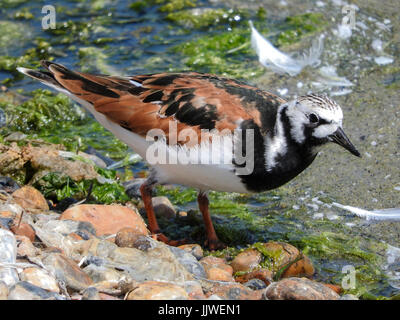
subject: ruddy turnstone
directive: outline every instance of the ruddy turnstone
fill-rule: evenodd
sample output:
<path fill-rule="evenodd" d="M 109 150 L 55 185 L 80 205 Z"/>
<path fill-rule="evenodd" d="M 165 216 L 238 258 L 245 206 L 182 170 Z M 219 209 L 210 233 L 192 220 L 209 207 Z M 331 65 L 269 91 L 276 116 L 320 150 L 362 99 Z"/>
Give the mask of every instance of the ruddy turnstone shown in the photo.
<path fill-rule="evenodd" d="M 42 60 L 43 72 L 19 67 L 19 71 L 67 95 L 85 107 L 102 125 L 134 150 L 152 165 L 152 172 L 140 189 L 148 218 L 149 230 L 160 240 L 176 246 L 180 241 L 170 240 L 161 233 L 152 207 L 151 192 L 154 185 L 170 183 L 193 187 L 199 190 L 198 203 L 205 222 L 207 237 L 206 245 L 211 249 L 219 248 L 221 244 L 217 237 L 209 213 L 207 191 L 212 190 L 245 193 L 261 192 L 279 187 L 294 178 L 313 162 L 321 146 L 329 142 L 337 143 L 356 156 L 360 154 L 342 130 L 343 113 L 339 105 L 325 95 L 311 94 L 287 101 L 273 94 L 235 80 L 195 72 L 150 74 L 124 77 L 87 74 L 70 70 L 59 64 Z"/>

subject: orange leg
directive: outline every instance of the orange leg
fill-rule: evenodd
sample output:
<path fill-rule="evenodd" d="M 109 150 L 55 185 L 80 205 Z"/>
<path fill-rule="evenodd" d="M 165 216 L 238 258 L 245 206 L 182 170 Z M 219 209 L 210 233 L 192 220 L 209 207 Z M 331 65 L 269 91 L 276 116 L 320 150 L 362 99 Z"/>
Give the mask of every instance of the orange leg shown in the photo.
<path fill-rule="evenodd" d="M 161 233 L 154 211 L 152 203 L 152 185 L 145 183 L 141 185 L 140 190 L 142 198 L 148 219 L 149 230 L 152 234 L 153 238 L 160 241 L 172 246 L 178 246 L 186 243 L 186 240 L 170 240 L 168 237 Z"/>
<path fill-rule="evenodd" d="M 223 248 L 227 246 L 221 242 L 218 238 L 215 231 L 210 215 L 209 210 L 209 202 L 208 198 L 206 194 L 202 192 L 199 192 L 197 200 L 198 200 L 198 202 L 199 208 L 203 216 L 203 219 L 205 224 L 207 240 L 206 239 L 205 245 L 209 247 L 210 250 L 224 249 Z"/>

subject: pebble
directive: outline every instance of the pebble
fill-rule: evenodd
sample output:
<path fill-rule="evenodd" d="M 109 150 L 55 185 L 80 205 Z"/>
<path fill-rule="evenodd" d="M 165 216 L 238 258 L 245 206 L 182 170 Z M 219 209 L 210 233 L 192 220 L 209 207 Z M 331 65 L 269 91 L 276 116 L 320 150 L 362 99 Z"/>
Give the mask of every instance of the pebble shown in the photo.
<path fill-rule="evenodd" d="M 355 295 L 349 294 L 344 294 L 346 295 L 341 296 L 339 300 L 359 300 Z"/>
<path fill-rule="evenodd" d="M 99 291 L 94 287 L 89 287 L 83 291 L 82 294 L 82 300 L 101 300 L 101 298 L 99 294 Z"/>
<path fill-rule="evenodd" d="M 130 276 L 134 280 L 140 282 L 148 280 L 167 281 L 175 281 L 179 279 L 182 281 L 193 280 L 193 275 L 181 264 L 168 245 L 154 240 L 149 237 L 142 237 L 147 240 L 146 250 L 143 251 L 136 248 L 119 247 L 113 243 L 105 240 L 93 239 L 89 240 L 84 243 L 87 248 L 82 248 L 81 256 L 96 257 L 101 261 L 96 265 L 102 265 L 106 267 L 111 267 L 119 270 L 123 270 L 123 274 Z M 182 250 L 174 248 L 188 254 Z M 193 259 L 197 261 L 193 256 Z"/>
<path fill-rule="evenodd" d="M 115 238 L 115 244 L 119 246 L 120 247 L 127 247 L 131 248 L 135 247 L 135 243 L 141 235 L 142 234 L 138 234 L 136 228 L 126 227 L 118 231 Z"/>
<path fill-rule="evenodd" d="M 58 294 L 54 292 L 47 291 L 28 282 L 21 281 L 10 288 L 8 298 L 10 300 L 65 300 L 65 298 Z"/>
<path fill-rule="evenodd" d="M 20 225 L 15 225 L 11 226 L 10 230 L 16 235 L 23 236 L 27 237 L 31 242 L 34 242 L 35 238 L 36 235 L 34 230 L 29 224 L 25 223 L 20 223 Z"/>
<path fill-rule="evenodd" d="M 268 286 L 265 292 L 266 297 L 271 300 L 335 300 L 339 299 L 339 295 L 334 291 L 323 284 L 318 282 L 312 281 L 306 278 L 285 278 Z"/>
<path fill-rule="evenodd" d="M 264 244 L 265 249 L 271 252 L 271 256 L 279 255 L 279 257 L 274 263 L 273 267 L 273 271 L 277 271 L 286 266 L 290 263 L 294 261 L 298 258 L 300 254 L 299 250 L 295 247 L 287 243 L 281 242 L 269 242 Z M 292 264 L 285 271 L 281 276 L 283 278 L 292 277 L 296 276 L 297 277 L 303 276 L 307 277 L 311 277 L 315 271 L 311 261 L 307 256 L 303 255 L 303 258 Z"/>
<path fill-rule="evenodd" d="M 5 176 L 0 176 L 0 190 L 3 190 L 8 193 L 12 193 L 18 189 L 20 188 L 19 184 L 9 177 Z"/>
<path fill-rule="evenodd" d="M 102 266 L 97 266 L 96 264 L 92 263 L 85 267 L 83 270 L 94 282 L 94 283 L 105 282 L 105 281 L 110 282 L 118 283 L 120 280 L 122 276 L 120 273 L 113 268 Z"/>
<path fill-rule="evenodd" d="M 177 285 L 171 283 L 152 281 L 148 281 L 140 284 L 133 290 L 127 295 L 126 299 L 129 300 L 185 300 L 189 298 L 189 296 L 186 292 L 185 289 Z"/>
<path fill-rule="evenodd" d="M 254 249 L 248 249 L 238 254 L 233 260 L 230 265 L 232 266 L 234 272 L 250 271 L 258 266 L 262 259 L 262 254 L 258 251 Z"/>
<path fill-rule="evenodd" d="M 8 288 L 5 282 L 1 281 L 0 282 L 0 300 L 7 300 L 8 294 Z"/>
<path fill-rule="evenodd" d="M 235 280 L 240 283 L 244 283 L 250 281 L 248 280 L 257 279 L 264 282 L 267 286 L 268 285 L 272 282 L 273 274 L 270 270 L 263 268 L 259 269 L 257 269 L 252 271 L 235 277 Z"/>
<path fill-rule="evenodd" d="M 184 288 L 187 293 L 189 297 L 189 299 L 197 300 L 201 300 L 206 298 L 204 294 L 203 290 L 200 283 L 196 281 L 186 281 L 184 285 Z"/>
<path fill-rule="evenodd" d="M 152 197 L 152 202 L 154 210 L 155 215 L 158 217 L 163 217 L 169 219 L 173 219 L 176 215 L 176 211 L 173 205 L 167 197 L 163 196 Z"/>
<path fill-rule="evenodd" d="M 58 253 L 50 253 L 42 259 L 43 263 L 50 272 L 55 275 L 57 280 L 65 283 L 66 287 L 72 290 L 76 291 L 80 291 L 85 289 L 90 286 L 93 282 L 91 278 L 84 272 L 83 272 L 75 262 L 62 254 Z"/>
<path fill-rule="evenodd" d="M 91 223 L 95 227 L 97 236 L 111 234 L 115 234 L 124 227 L 130 227 L 136 230 L 136 233 L 146 235 L 149 233 L 141 216 L 133 210 L 127 207 L 119 205 L 97 205 L 83 204 L 68 209 L 61 214 L 60 219 L 65 220 L 86 221 Z"/>
<path fill-rule="evenodd" d="M 32 257 L 36 256 L 39 252 L 39 251 L 40 250 L 33 246 L 32 241 L 31 243 L 30 239 L 25 236 L 16 235 L 15 237 L 17 242 L 17 256 L 20 257 Z"/>
<path fill-rule="evenodd" d="M 12 193 L 12 197 L 13 197 L 15 202 L 23 208 L 27 210 L 32 209 L 45 210 L 45 211 L 49 210 L 49 205 L 48 207 L 47 201 L 44 197 L 38 190 L 31 186 L 23 186 L 22 188 L 18 189 Z"/>
<path fill-rule="evenodd" d="M 264 290 L 253 290 L 243 285 L 239 284 L 222 284 L 213 286 L 211 290 L 207 292 L 206 296 L 216 295 L 223 300 L 262 300 L 262 295 Z"/>
<path fill-rule="evenodd" d="M 173 253 L 180 264 L 190 273 L 198 278 L 206 278 L 207 274 L 203 265 L 190 253 L 182 249 L 170 246 L 168 246 L 169 250 Z"/>
<path fill-rule="evenodd" d="M 195 258 L 199 260 L 204 257 L 204 253 L 203 250 L 200 245 L 196 244 L 185 244 L 178 247 L 179 248 L 184 250 L 187 252 L 191 253 Z"/>
<path fill-rule="evenodd" d="M 16 244 L 16 240 L 13 234 L 9 230 L 0 229 L 0 263 L 10 263 L 12 264 L 16 262 L 17 249 Z M 2 281 L 9 287 L 13 285 L 18 282 L 19 278 L 17 272 L 15 268 L 1 267 L 0 265 L 0 281 Z"/>
<path fill-rule="evenodd" d="M 212 256 L 208 256 L 201 259 L 200 262 L 203 266 L 205 270 L 207 278 L 210 280 L 225 281 L 232 282 L 234 281 L 233 274 L 233 268 L 229 265 L 225 263 L 225 260 L 215 257 Z"/>
<path fill-rule="evenodd" d="M 260 280 L 261 279 L 254 278 L 244 283 L 244 287 L 245 286 L 253 290 L 258 290 L 265 289 L 267 286 L 264 281 Z"/>
<path fill-rule="evenodd" d="M 29 268 L 25 268 L 20 274 L 20 277 L 21 281 L 25 281 L 30 283 L 45 290 L 54 292 L 59 293 L 59 288 L 56 280 L 45 271 L 41 269 L 33 267 Z"/>

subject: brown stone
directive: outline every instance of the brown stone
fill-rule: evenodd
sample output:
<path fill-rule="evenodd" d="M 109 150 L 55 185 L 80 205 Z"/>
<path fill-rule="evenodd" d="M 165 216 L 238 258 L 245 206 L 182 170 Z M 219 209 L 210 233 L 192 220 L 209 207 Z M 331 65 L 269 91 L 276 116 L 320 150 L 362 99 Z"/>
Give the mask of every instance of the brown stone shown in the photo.
<path fill-rule="evenodd" d="M 291 264 L 283 273 L 280 278 L 292 277 L 296 276 L 301 277 L 299 276 L 311 277 L 315 271 L 313 266 L 309 258 L 303 254 L 303 256 L 300 260 L 296 261 L 296 259 L 300 258 L 300 251 L 295 247 L 287 243 L 281 242 L 269 242 L 264 244 L 265 249 L 271 252 L 271 256 L 275 256 L 279 257 L 272 263 L 272 269 L 276 272 L 287 266 Z"/>
<path fill-rule="evenodd" d="M 184 300 L 189 298 L 189 297 L 185 290 L 181 287 L 174 284 L 162 282 L 152 281 L 148 281 L 140 284 L 127 295 L 127 300 Z"/>
<path fill-rule="evenodd" d="M 339 299 L 339 295 L 333 290 L 329 288 L 324 284 L 313 281 L 306 278 L 285 278 L 268 286 L 265 292 L 266 297 L 271 300 L 335 300 Z"/>
<path fill-rule="evenodd" d="M 100 292 L 99 295 L 101 300 L 121 300 L 120 298 L 110 295 L 103 293 Z"/>
<path fill-rule="evenodd" d="M 34 267 L 30 268 L 28 268 L 24 269 L 20 276 L 21 281 L 26 281 L 36 286 L 46 290 L 54 292 L 59 293 L 59 288 L 56 280 L 45 271 L 41 269 Z"/>
<path fill-rule="evenodd" d="M 164 196 L 160 196 L 156 197 L 152 197 L 152 203 L 155 215 L 158 217 L 163 217 L 169 219 L 174 218 L 176 215 L 175 209 L 174 207 L 168 198 Z"/>
<path fill-rule="evenodd" d="M 340 295 L 343 291 L 342 287 L 338 285 L 332 284 L 322 283 L 326 286 L 334 291 L 338 294 Z"/>
<path fill-rule="evenodd" d="M 44 197 L 38 190 L 31 186 L 24 186 L 21 188 L 16 190 L 12 195 L 13 198 L 15 202 L 25 209 L 29 210 L 30 209 L 49 210 L 49 208 L 46 200 Z"/>
<path fill-rule="evenodd" d="M 17 241 L 17 256 L 22 257 L 26 256 L 31 257 L 35 256 L 38 254 L 39 250 L 33 246 L 32 242 L 31 241 L 28 237 L 19 235 L 16 235 L 15 237 Z"/>
<path fill-rule="evenodd" d="M 20 225 L 14 225 L 10 228 L 12 232 L 16 235 L 24 236 L 28 238 L 31 242 L 34 242 L 35 238 L 35 232 L 31 226 L 29 224 L 25 223 L 20 223 Z"/>
<path fill-rule="evenodd" d="M 134 229 L 139 234 L 146 235 L 149 233 L 141 216 L 133 210 L 127 207 L 119 205 L 95 205 L 85 204 L 72 207 L 63 212 L 60 219 L 64 219 L 80 221 L 87 221 L 91 223 L 96 230 L 97 235 L 115 234 L 124 227 L 129 227 Z"/>
<path fill-rule="evenodd" d="M 221 258 L 219 258 L 211 256 L 208 256 L 203 258 L 199 261 L 203 266 L 206 273 L 207 278 L 210 280 L 228 281 L 232 281 L 233 282 L 234 280 L 232 276 L 233 272 L 233 268 L 229 265 L 224 262 L 226 261 Z"/>
<path fill-rule="evenodd" d="M 115 244 L 119 246 L 120 247 L 127 247 L 131 248 L 135 247 L 135 243 L 142 234 L 141 233 L 137 233 L 136 229 L 130 227 L 126 227 L 118 231 L 115 238 Z"/>
<path fill-rule="evenodd" d="M 91 278 L 84 272 L 83 272 L 75 262 L 62 254 L 58 253 L 49 253 L 42 261 L 48 270 L 49 270 L 55 275 L 57 279 L 63 281 L 69 289 L 76 291 L 80 291 L 85 289 L 90 286 L 93 282 Z"/>
<path fill-rule="evenodd" d="M 272 282 L 273 274 L 270 270 L 263 268 L 259 269 L 257 269 L 249 272 L 245 274 L 238 276 L 235 277 L 235 281 L 240 283 L 244 283 L 252 279 L 259 279 L 263 281 L 266 285 L 268 285 Z"/>
<path fill-rule="evenodd" d="M 249 271 L 250 271 L 258 267 L 259 264 L 262 260 L 262 254 L 258 251 L 254 249 L 248 249 L 238 254 L 231 263 L 230 265 L 232 266 L 234 272 Z"/>
<path fill-rule="evenodd" d="M 234 284 L 226 284 L 228 285 L 222 284 L 213 286 L 209 292 L 205 295 L 208 297 L 212 295 L 218 295 L 221 299 L 226 300 L 262 300 L 262 294 L 264 290 L 252 290 L 248 288 L 241 284 L 236 283 Z"/>
<path fill-rule="evenodd" d="M 184 287 L 189 296 L 189 299 L 194 300 L 201 300 L 206 298 L 204 294 L 203 290 L 200 284 L 196 281 L 186 281 Z"/>

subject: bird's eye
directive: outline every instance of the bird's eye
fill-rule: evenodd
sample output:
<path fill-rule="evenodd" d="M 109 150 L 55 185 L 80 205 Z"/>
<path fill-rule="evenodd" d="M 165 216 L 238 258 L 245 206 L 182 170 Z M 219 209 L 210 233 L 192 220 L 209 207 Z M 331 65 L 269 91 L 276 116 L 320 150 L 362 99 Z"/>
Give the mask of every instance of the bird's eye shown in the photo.
<path fill-rule="evenodd" d="M 317 115 L 313 113 L 309 114 L 309 119 L 311 123 L 315 123 L 314 124 L 319 122 L 319 119 Z"/>

